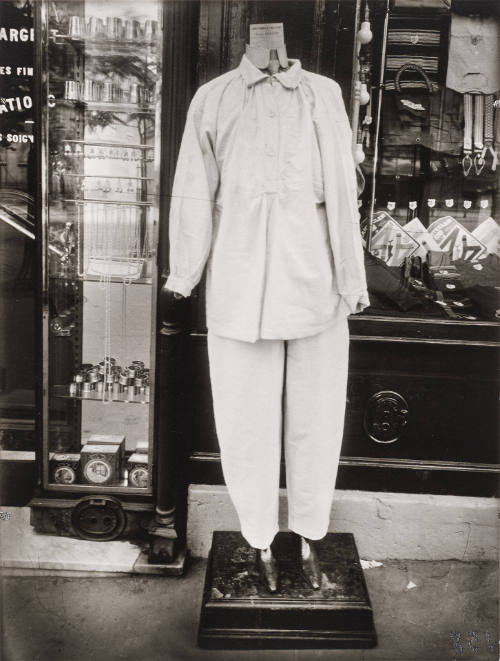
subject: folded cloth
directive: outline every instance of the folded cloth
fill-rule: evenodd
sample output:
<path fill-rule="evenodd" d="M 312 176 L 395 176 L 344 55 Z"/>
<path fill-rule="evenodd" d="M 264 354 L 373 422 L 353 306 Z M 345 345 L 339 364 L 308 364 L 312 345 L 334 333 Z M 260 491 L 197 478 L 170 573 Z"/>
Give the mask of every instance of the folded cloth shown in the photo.
<path fill-rule="evenodd" d="M 384 261 L 365 251 L 365 267 L 369 294 L 373 293 L 378 298 L 388 302 L 401 310 L 405 311 L 426 303 L 425 299 L 421 296 L 408 290 L 402 282 L 399 273 L 399 268 L 392 269 L 386 265 Z"/>
<path fill-rule="evenodd" d="M 500 321 L 500 287 L 496 287 L 487 285 L 476 285 L 467 289 L 466 292 L 468 296 L 474 303 L 480 314 L 482 319 L 489 320 Z"/>
<path fill-rule="evenodd" d="M 472 262 L 469 260 L 455 260 L 453 263 L 460 274 L 461 280 L 465 288 L 472 287 L 476 285 L 488 285 L 494 287 L 500 283 L 500 259 L 498 255 L 494 254 L 489 254 L 483 259 L 481 259 L 476 262 Z"/>

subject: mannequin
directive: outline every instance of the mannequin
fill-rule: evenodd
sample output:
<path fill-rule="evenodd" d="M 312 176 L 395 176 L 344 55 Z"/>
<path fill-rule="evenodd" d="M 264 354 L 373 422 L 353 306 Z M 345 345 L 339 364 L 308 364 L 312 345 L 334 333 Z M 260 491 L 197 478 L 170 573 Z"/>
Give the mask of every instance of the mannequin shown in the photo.
<path fill-rule="evenodd" d="M 336 82 L 302 70 L 297 60 L 288 60 L 280 24 L 265 25 L 248 46 L 239 68 L 203 86 L 192 101 L 179 158 L 171 206 L 171 272 L 166 286 L 177 300 L 189 294 L 207 262 L 207 315 L 209 358 L 217 433 L 226 483 L 242 524 L 242 533 L 256 550 L 257 569 L 268 591 L 277 592 L 280 571 L 270 545 L 277 525 L 277 496 L 279 415 L 284 421 L 289 509 L 299 544 L 299 562 L 303 576 L 313 589 L 321 588 L 321 572 L 315 541 L 326 534 L 342 435 L 347 370 L 348 316 L 369 305 L 357 213 L 355 168 L 350 149 L 351 132 Z M 285 387 L 282 364 L 286 375 L 286 415 L 276 410 L 278 394 Z M 308 365 L 317 365 L 318 386 L 315 377 Z M 269 501 L 258 492 L 269 493 Z M 272 461 L 261 455 L 270 452 Z"/>

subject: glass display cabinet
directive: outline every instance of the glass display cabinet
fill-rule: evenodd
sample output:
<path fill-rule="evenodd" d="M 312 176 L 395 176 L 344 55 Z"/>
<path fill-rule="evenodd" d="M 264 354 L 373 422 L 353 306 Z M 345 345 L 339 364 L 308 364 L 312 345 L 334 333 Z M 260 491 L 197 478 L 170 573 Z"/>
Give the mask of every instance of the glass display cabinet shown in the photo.
<path fill-rule="evenodd" d="M 38 531 L 73 535 L 100 540 L 147 533 L 172 541 L 175 537 L 172 502 L 162 497 L 161 470 L 166 441 L 157 452 L 156 401 L 158 259 L 160 206 L 165 203 L 160 194 L 160 157 L 162 149 L 162 104 L 163 22 L 168 10 L 160 0 L 100 2 L 96 0 L 37 2 L 37 70 L 40 80 L 41 133 L 39 137 L 41 272 L 41 413 L 39 421 L 42 442 L 40 486 L 32 503 L 32 523 Z M 174 130 L 166 149 L 177 146 Z M 170 50 L 181 41 L 180 34 L 169 43 Z M 175 16 L 168 29 L 176 29 Z"/>
<path fill-rule="evenodd" d="M 156 252 L 158 225 L 159 122 L 161 103 L 161 40 L 157 1 L 141 3 L 139 12 L 128 3 L 86 3 L 48 3 L 47 8 L 48 33 L 47 64 L 48 103 L 45 141 L 47 159 L 45 243 L 45 283 L 48 301 L 44 323 L 44 342 L 47 354 L 45 409 L 47 425 L 44 476 L 47 488 L 89 490 L 125 489 L 151 492 L 151 405 L 154 391 Z"/>

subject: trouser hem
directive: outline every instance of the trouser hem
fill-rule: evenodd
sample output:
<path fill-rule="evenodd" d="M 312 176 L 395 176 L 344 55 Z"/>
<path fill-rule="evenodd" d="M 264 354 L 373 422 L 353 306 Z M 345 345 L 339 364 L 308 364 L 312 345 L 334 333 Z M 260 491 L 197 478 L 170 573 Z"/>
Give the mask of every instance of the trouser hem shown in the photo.
<path fill-rule="evenodd" d="M 317 529 L 313 530 L 309 528 L 289 522 L 289 529 L 298 535 L 303 537 L 314 541 L 318 541 L 324 538 L 328 531 L 328 527 L 324 527 L 319 530 Z"/>
<path fill-rule="evenodd" d="M 279 530 L 277 527 L 275 531 L 270 537 L 259 537 L 246 533 L 242 528 L 241 533 L 249 545 L 253 548 L 259 549 L 261 550 L 269 548 L 276 535 Z"/>

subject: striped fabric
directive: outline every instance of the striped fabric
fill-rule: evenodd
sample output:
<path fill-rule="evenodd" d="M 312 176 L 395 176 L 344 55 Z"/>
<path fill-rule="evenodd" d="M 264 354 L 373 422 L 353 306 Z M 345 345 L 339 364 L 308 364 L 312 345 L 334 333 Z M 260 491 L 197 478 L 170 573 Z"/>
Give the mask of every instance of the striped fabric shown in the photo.
<path fill-rule="evenodd" d="M 446 64 L 443 57 L 443 44 L 447 38 L 447 26 L 448 16 L 436 13 L 422 16 L 416 13 L 408 14 L 402 14 L 400 10 L 395 10 L 389 18 L 385 72 L 385 88 L 392 91 L 395 87 L 394 82 L 396 73 L 401 66 L 410 62 L 419 65 L 429 77 L 433 83 L 441 84 L 444 76 L 443 68 Z M 424 86 L 420 76 L 408 72 L 401 82 L 401 88 L 420 88 Z"/>

